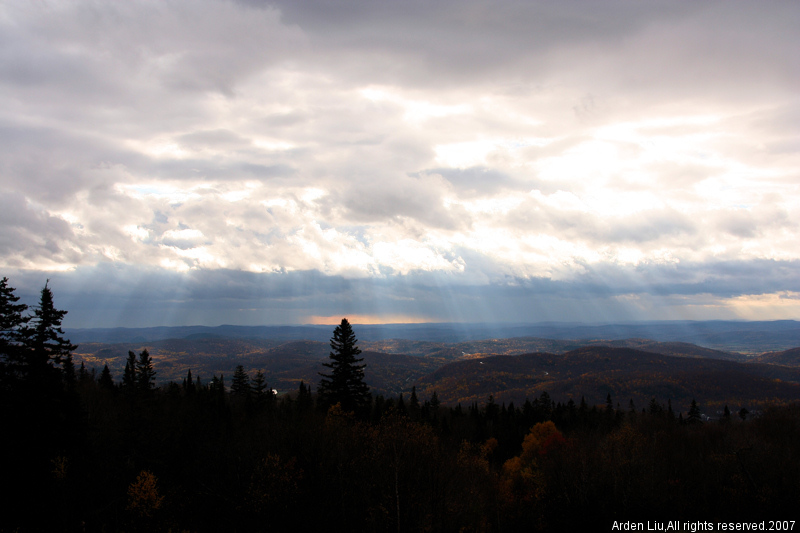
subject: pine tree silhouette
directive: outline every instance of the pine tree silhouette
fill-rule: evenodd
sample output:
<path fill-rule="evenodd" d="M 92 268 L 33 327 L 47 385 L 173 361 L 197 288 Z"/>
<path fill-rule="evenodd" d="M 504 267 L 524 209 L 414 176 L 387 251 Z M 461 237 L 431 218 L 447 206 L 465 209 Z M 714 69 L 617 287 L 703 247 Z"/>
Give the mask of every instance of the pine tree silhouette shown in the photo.
<path fill-rule="evenodd" d="M 150 391 L 154 386 L 156 372 L 153 367 L 152 359 L 149 354 L 148 350 L 144 349 L 140 354 L 139 359 L 136 363 L 136 382 L 139 389 L 145 392 Z"/>
<path fill-rule="evenodd" d="M 347 319 L 343 318 L 340 325 L 335 328 L 331 342 L 330 362 L 322 365 L 332 370 L 330 374 L 319 373 L 322 378 L 318 386 L 319 401 L 325 406 L 330 406 L 339 403 L 344 411 L 354 411 L 367 405 L 370 400 L 369 388 L 364 381 L 364 369 L 366 365 L 357 364 L 364 360 L 355 358 L 362 352 L 356 345 L 357 340 L 350 324 Z"/>
<path fill-rule="evenodd" d="M 4 388 L 11 385 L 7 381 L 19 378 L 25 366 L 25 354 L 23 334 L 24 328 L 31 318 L 22 314 L 29 308 L 24 304 L 18 304 L 19 297 L 14 294 L 15 289 L 8 286 L 8 278 L 4 277 L 0 282 L 0 376 Z"/>
<path fill-rule="evenodd" d="M 71 352 L 78 347 L 71 344 L 69 340 L 63 337 L 64 333 L 61 327 L 61 323 L 67 311 L 55 309 L 52 292 L 48 286 L 49 280 L 41 291 L 40 304 L 34 308 L 34 314 L 31 318 L 30 323 L 23 328 L 24 343 L 27 349 L 24 363 L 29 381 L 34 387 L 54 388 L 59 381 L 74 381 L 75 376 Z"/>

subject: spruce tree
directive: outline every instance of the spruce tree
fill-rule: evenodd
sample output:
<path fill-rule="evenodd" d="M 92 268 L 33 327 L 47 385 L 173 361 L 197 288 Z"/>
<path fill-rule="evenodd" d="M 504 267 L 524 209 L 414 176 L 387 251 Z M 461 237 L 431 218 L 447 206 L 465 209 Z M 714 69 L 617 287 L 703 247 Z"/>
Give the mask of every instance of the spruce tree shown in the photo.
<path fill-rule="evenodd" d="M 408 411 L 412 418 L 416 419 L 419 417 L 421 410 L 419 400 L 416 394 L 416 389 L 413 385 L 409 401 Z"/>
<path fill-rule="evenodd" d="M 370 397 L 369 389 L 364 380 L 364 364 L 357 364 L 364 360 L 355 358 L 362 352 L 356 345 L 357 340 L 350 324 L 347 319 L 343 318 L 339 326 L 335 328 L 331 342 L 330 362 L 322 365 L 332 370 L 330 374 L 320 373 L 321 378 L 318 388 L 318 398 L 322 405 L 329 406 L 339 403 L 344 411 L 353 411 L 369 405 Z"/>
<path fill-rule="evenodd" d="M 192 376 L 191 369 L 189 369 L 183 383 L 183 387 L 187 394 L 193 394 L 195 391 L 195 383 Z"/>
<path fill-rule="evenodd" d="M 255 398 L 255 404 L 260 409 L 266 407 L 272 408 L 275 403 L 275 394 L 267 382 L 264 372 L 259 369 L 250 384 L 250 392 Z"/>
<path fill-rule="evenodd" d="M 138 389 L 142 391 L 149 391 L 154 387 L 156 371 L 154 370 L 152 360 L 147 349 L 144 349 L 140 354 L 138 361 L 135 363 L 136 371 L 135 379 Z"/>
<path fill-rule="evenodd" d="M 263 371 L 259 369 L 254 377 L 250 386 L 251 390 L 258 396 L 264 395 L 267 388 L 266 380 Z"/>
<path fill-rule="evenodd" d="M 136 365 L 136 356 L 133 351 L 129 351 L 122 379 L 121 388 L 125 391 L 132 392 L 136 387 L 137 380 Z"/>
<path fill-rule="evenodd" d="M 39 305 L 34 308 L 34 314 L 31 318 L 30 323 L 23 328 L 24 343 L 26 348 L 25 365 L 28 376 L 31 382 L 46 386 L 53 386 L 52 382 L 58 378 L 63 379 L 65 371 L 72 374 L 66 378 L 74 378 L 74 370 L 71 353 L 77 346 L 71 344 L 69 340 L 63 337 L 64 333 L 61 327 L 61 322 L 68 311 L 55 309 L 52 292 L 46 283 L 42 290 Z"/>
<path fill-rule="evenodd" d="M 85 366 L 85 362 L 81 360 L 81 364 L 79 368 L 78 374 L 78 378 L 80 382 L 84 383 L 94 379 L 94 368 L 91 374 Z"/>
<path fill-rule="evenodd" d="M 297 401 L 296 403 L 298 411 L 304 412 L 305 411 L 310 410 L 313 405 L 313 398 L 312 398 L 310 386 L 305 386 L 304 382 L 305 381 L 301 380 L 298 391 L 297 396 Z"/>
<path fill-rule="evenodd" d="M 100 388 L 104 390 L 113 391 L 114 389 L 114 385 L 110 370 L 107 364 L 105 364 L 100 376 L 99 383 Z"/>
<path fill-rule="evenodd" d="M 441 403 L 438 398 L 437 392 L 435 391 L 434 391 L 430 400 L 430 404 L 432 409 L 435 415 L 437 413 Z"/>
<path fill-rule="evenodd" d="M 0 375 L 3 387 L 7 386 L 7 380 L 18 378 L 24 364 L 23 329 L 31 317 L 23 316 L 28 306 L 24 304 L 18 304 L 19 297 L 14 294 L 15 289 L 8 286 L 8 278 L 4 277 L 0 282 Z"/>
<path fill-rule="evenodd" d="M 72 354 L 67 354 L 62 363 L 62 367 L 64 380 L 66 385 L 69 390 L 73 389 L 76 383 L 76 374 Z"/>
<path fill-rule="evenodd" d="M 237 396 L 246 397 L 250 395 L 251 389 L 249 381 L 250 380 L 248 375 L 244 369 L 243 365 L 237 365 L 233 377 L 231 387 L 231 394 Z"/>
<path fill-rule="evenodd" d="M 688 417 L 687 422 L 694 424 L 702 422 L 701 417 L 701 413 L 697 403 L 694 398 L 691 403 L 690 408 L 688 412 Z"/>

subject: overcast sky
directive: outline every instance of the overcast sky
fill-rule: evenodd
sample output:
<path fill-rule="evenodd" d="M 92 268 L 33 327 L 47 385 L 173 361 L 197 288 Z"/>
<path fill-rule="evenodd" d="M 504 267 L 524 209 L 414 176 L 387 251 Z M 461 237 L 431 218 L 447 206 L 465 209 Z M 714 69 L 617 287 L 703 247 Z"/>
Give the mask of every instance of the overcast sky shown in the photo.
<path fill-rule="evenodd" d="M 657 319 L 800 319 L 800 4 L 796 2 L 674 1 L 374 1 L 62 1 L 0 1 L 0 272 L 29 304 L 48 278 L 68 327 L 328 323 L 347 315 L 353 322 L 610 321 Z"/>

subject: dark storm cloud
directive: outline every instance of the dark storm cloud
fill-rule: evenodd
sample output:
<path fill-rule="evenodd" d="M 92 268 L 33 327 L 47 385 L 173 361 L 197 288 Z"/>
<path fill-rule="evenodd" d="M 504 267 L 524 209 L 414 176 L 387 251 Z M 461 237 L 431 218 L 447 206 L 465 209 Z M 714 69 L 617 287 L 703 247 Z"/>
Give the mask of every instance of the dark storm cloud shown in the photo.
<path fill-rule="evenodd" d="M 726 298 L 744 295 L 773 293 L 781 291 L 798 291 L 800 287 L 800 261 L 752 260 L 728 260 L 724 261 L 710 261 L 702 263 L 642 264 L 635 266 L 598 265 L 586 268 L 585 273 L 576 276 L 571 282 L 575 295 L 582 293 L 592 294 L 598 291 L 616 294 L 686 295 L 706 294 Z"/>
<path fill-rule="evenodd" d="M 72 273 L 48 273 L 59 306 L 70 310 L 69 327 L 111 326 L 118 317 L 125 317 L 129 326 L 188 324 L 218 325 L 224 323 L 304 323 L 312 316 L 328 316 L 340 313 L 379 313 L 388 309 L 395 313 L 423 316 L 430 320 L 447 321 L 459 318 L 465 321 L 529 321 L 553 319 L 608 320 L 637 319 L 637 308 L 619 297 L 634 295 L 641 299 L 667 302 L 670 298 L 702 294 L 714 298 L 726 298 L 779 291 L 800 291 L 800 261 L 725 261 L 706 264 L 667 265 L 650 264 L 633 267 L 597 266 L 569 279 L 557 280 L 542 277 L 508 278 L 503 282 L 473 284 L 459 277 L 428 273 L 413 274 L 402 280 L 391 278 L 348 279 L 340 276 L 326 276 L 314 271 L 257 274 L 230 270 L 202 270 L 181 274 L 150 268 L 135 268 L 104 264 L 89 268 L 83 267 Z M 31 304 L 44 281 L 42 273 L 15 272 L 9 278 L 20 294 Z M 597 316 L 594 306 L 605 310 L 605 315 Z"/>

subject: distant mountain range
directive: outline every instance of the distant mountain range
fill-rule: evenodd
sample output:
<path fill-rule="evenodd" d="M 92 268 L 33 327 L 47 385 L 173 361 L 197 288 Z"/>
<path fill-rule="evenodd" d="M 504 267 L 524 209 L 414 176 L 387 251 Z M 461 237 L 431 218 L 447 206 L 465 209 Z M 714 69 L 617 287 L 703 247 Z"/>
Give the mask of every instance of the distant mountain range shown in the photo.
<path fill-rule="evenodd" d="M 487 339 L 501 339 L 527 337 L 557 340 L 606 341 L 638 338 L 661 342 L 685 342 L 712 349 L 745 354 L 759 354 L 770 351 L 780 351 L 800 346 L 800 322 L 792 320 L 775 321 L 669 321 L 610 324 L 550 323 L 524 324 L 411 324 L 353 325 L 360 341 L 383 341 L 391 339 L 445 343 L 457 343 Z M 305 325 L 301 326 L 243 326 L 223 325 L 214 327 L 197 326 L 135 328 L 116 328 L 66 329 L 67 336 L 74 343 L 100 342 L 105 343 L 144 343 L 176 338 L 185 339 L 226 338 L 278 340 L 282 341 L 303 340 L 328 342 L 334 326 Z"/>
<path fill-rule="evenodd" d="M 557 400 L 586 398 L 590 402 L 603 402 L 608 393 L 625 408 L 631 399 L 640 408 L 653 397 L 662 403 L 671 398 L 679 411 L 693 398 L 719 408 L 724 404 L 751 405 L 800 399 L 800 348 L 772 349 L 800 335 L 800 324 L 792 321 L 774 322 L 741 322 L 661 323 L 607 326 L 543 325 L 525 327 L 546 328 L 552 334 L 584 333 L 583 337 L 565 339 L 530 336 L 473 339 L 480 331 L 463 332 L 460 325 L 430 325 L 354 326 L 367 368 L 364 376 L 374 393 L 389 396 L 408 394 L 414 385 L 423 400 L 435 392 L 444 403 L 483 401 L 491 394 L 499 401 L 522 402 L 546 391 Z M 158 382 L 181 382 L 189 370 L 205 382 L 222 373 L 229 380 L 239 363 L 252 374 L 262 369 L 270 386 L 284 392 L 297 390 L 300 381 L 315 387 L 329 353 L 331 326 L 273 327 L 222 326 L 215 328 L 196 327 L 95 330 L 68 330 L 67 335 L 77 344 L 76 359 L 99 371 L 106 363 L 119 381 L 128 351 L 148 350 L 154 358 Z M 723 350 L 675 339 L 683 331 L 724 346 L 747 347 L 745 351 Z M 614 334 L 652 332 L 667 340 L 638 337 L 617 339 Z M 425 338 L 403 338 L 416 332 Z M 461 338 L 458 342 L 435 340 Z"/>

